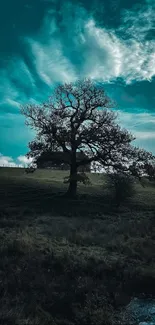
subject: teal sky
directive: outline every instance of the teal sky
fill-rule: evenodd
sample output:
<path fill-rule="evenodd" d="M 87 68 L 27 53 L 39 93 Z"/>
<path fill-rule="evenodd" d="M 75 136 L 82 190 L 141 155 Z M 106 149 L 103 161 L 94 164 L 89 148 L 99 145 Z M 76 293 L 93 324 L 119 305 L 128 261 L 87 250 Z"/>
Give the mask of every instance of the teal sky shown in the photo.
<path fill-rule="evenodd" d="M 103 82 L 108 93 L 118 103 L 119 120 L 122 125 L 132 131 L 137 138 L 137 145 L 155 153 L 155 28 L 155 0 L 93 0 L 89 1 L 83 0 L 66 1 L 62 0 L 6 0 L 0 2 L 0 123 L 0 164 L 9 164 L 13 162 L 24 162 L 28 142 L 33 138 L 32 131 L 28 130 L 24 124 L 24 118 L 20 115 L 19 108 L 20 104 L 28 103 L 34 101 L 40 102 L 48 98 L 54 85 L 58 82 L 73 81 L 80 77 L 90 77 Z"/>

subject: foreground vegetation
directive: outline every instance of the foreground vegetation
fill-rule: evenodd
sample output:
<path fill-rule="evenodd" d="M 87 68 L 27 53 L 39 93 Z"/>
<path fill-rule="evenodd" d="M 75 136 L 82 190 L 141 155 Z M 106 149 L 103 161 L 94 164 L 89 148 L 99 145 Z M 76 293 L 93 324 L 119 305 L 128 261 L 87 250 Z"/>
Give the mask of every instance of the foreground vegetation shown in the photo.
<path fill-rule="evenodd" d="M 135 184 L 136 192 L 135 196 L 118 209 L 112 203 L 111 197 L 107 189 L 105 176 L 96 174 L 89 175 L 93 186 L 80 185 L 78 189 L 79 197 L 75 200 L 68 199 L 61 196 L 66 190 L 66 184 L 63 184 L 63 179 L 68 173 L 46 170 L 37 170 L 34 174 L 26 175 L 23 169 L 9 168 L 0 168 L 0 175 L 1 188 L 0 193 L 0 324 L 6 324 L 65 325 L 69 324 L 96 325 L 128 324 L 129 322 L 123 312 L 123 307 L 128 304 L 132 296 L 144 294 L 155 295 L 155 258 L 154 254 L 155 240 L 155 221 L 154 217 L 155 207 L 155 184 L 148 184 L 143 188 L 139 184 Z"/>

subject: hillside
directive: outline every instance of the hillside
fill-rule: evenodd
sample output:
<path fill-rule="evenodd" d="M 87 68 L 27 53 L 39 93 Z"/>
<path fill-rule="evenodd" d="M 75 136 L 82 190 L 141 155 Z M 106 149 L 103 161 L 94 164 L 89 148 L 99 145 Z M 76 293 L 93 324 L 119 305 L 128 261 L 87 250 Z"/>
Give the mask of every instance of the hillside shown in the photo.
<path fill-rule="evenodd" d="M 0 168 L 0 175 L 0 264 L 0 290 L 1 294 L 0 305 L 0 324 L 37 324 L 41 325 L 48 324 L 62 325 L 73 324 L 89 325 L 100 324 L 121 324 L 128 324 L 126 319 L 122 320 L 120 312 L 129 301 L 131 297 L 142 294 L 155 294 L 155 259 L 154 255 L 155 239 L 155 222 L 154 218 L 155 206 L 155 187 L 153 183 L 143 187 L 136 183 L 136 196 L 117 210 L 113 205 L 107 192 L 105 175 L 90 174 L 91 186 L 80 185 L 78 189 L 79 195 L 78 200 L 68 200 L 61 195 L 66 189 L 63 179 L 68 173 L 64 172 L 45 170 L 37 170 L 34 174 L 26 175 L 23 169 L 13 168 Z"/>

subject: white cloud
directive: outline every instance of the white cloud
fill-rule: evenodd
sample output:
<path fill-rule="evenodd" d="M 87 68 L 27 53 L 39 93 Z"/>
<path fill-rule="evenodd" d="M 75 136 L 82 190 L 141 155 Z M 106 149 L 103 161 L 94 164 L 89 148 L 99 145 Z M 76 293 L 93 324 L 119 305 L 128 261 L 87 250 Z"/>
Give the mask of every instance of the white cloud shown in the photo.
<path fill-rule="evenodd" d="M 8 79 L 8 75 L 7 70 L 1 70 L 0 81 L 0 90 L 1 100 L 2 102 L 6 102 L 6 100 L 10 99 L 14 99 L 18 96 L 18 92 L 15 88 L 14 86 L 13 88 L 9 78 Z"/>
<path fill-rule="evenodd" d="M 55 16 L 55 12 L 49 10 L 40 29 L 38 34 L 32 38 L 23 38 L 22 41 L 27 46 L 27 50 L 32 57 L 32 62 L 35 68 L 31 70 L 22 57 L 14 57 L 7 65 L 7 69 L 1 70 L 0 83 L 0 94 L 2 97 L 2 102 L 10 104 L 11 106 L 18 107 L 21 100 L 26 102 L 31 100 L 25 92 L 25 86 L 30 88 L 33 94 L 39 96 L 36 87 L 36 79 L 35 70 L 42 81 L 51 86 L 53 82 L 70 82 L 81 76 L 94 78 L 109 82 L 121 77 L 129 84 L 134 81 L 149 80 L 155 75 L 155 39 L 145 38 L 151 30 L 155 29 L 154 25 L 154 19 L 155 5 L 148 0 L 140 7 L 133 6 L 132 10 L 124 10 L 120 27 L 116 30 L 98 27 L 97 23 L 88 12 L 76 4 L 64 3 L 62 18 L 63 22 L 61 28 L 56 21 Z M 22 95 L 18 91 L 14 82 L 16 80 L 21 84 L 20 91 Z M 74 11 L 74 22 L 71 16 Z M 65 43 L 65 36 L 67 39 Z"/>
<path fill-rule="evenodd" d="M 136 145 L 140 146 L 141 148 L 145 148 L 155 153 L 154 140 L 155 142 L 155 113 L 151 113 L 143 112 L 134 114 L 131 112 L 126 112 L 118 110 L 118 118 L 117 118 L 119 125 L 120 125 L 125 128 L 129 131 L 136 137 L 135 144 Z"/>
<path fill-rule="evenodd" d="M 147 113 L 149 112 L 137 113 L 127 112 L 119 110 L 117 110 L 118 116 L 118 120 L 119 122 L 124 124 L 124 123 L 128 125 L 129 126 L 133 127 L 141 125 L 145 125 L 149 123 L 154 125 L 155 128 L 155 113 Z"/>
<path fill-rule="evenodd" d="M 85 49 L 87 47 L 85 65 L 85 72 L 91 77 L 102 79 L 105 81 L 110 81 L 118 77 L 122 77 L 128 85 L 133 81 L 151 80 L 155 73 L 155 41 L 153 35 L 151 38 L 151 33 L 155 30 L 154 19 L 155 7 L 155 3 L 147 1 L 139 7 L 135 5 L 132 10 L 125 10 L 122 14 L 122 22 L 119 28 L 115 30 L 109 30 L 103 27 L 97 27 L 97 23 L 91 18 L 85 25 L 84 32 L 82 36 L 85 41 Z"/>
<path fill-rule="evenodd" d="M 124 10 L 122 17 L 122 22 L 119 28 L 115 30 L 109 30 L 106 28 L 97 26 L 97 22 L 85 11 L 79 7 L 68 3 L 64 7 L 64 15 L 63 19 L 64 29 L 62 35 L 54 17 L 53 13 L 48 13 L 40 30 L 39 37 L 26 39 L 25 40 L 30 46 L 35 62 L 37 73 L 44 82 L 50 86 L 54 82 L 60 81 L 65 82 L 70 82 L 81 76 L 100 79 L 106 82 L 112 81 L 119 77 L 123 78 L 128 85 L 134 81 L 151 80 L 155 73 L 155 40 L 152 38 L 147 39 L 146 37 L 149 32 L 154 29 L 154 19 L 155 5 L 151 5 L 146 2 L 141 8 L 134 6 L 132 10 Z M 70 19 L 70 10 L 74 10 L 75 16 L 74 23 Z M 61 39 L 66 37 L 70 40 L 70 44 Z M 76 58 L 79 65 L 77 70 L 76 62 Z M 71 22 L 73 28 L 69 27 Z"/>
<path fill-rule="evenodd" d="M 94 78 L 110 82 L 121 76 L 127 84 L 134 81 L 149 80 L 155 75 L 155 40 L 147 37 L 149 32 L 154 29 L 154 20 L 155 4 L 151 6 L 151 2 L 148 0 L 144 6 L 130 10 L 126 10 L 122 15 L 122 25 L 115 31 L 102 27 L 98 27 L 97 23 L 86 11 L 81 14 L 81 9 L 75 6 L 74 15 L 74 22 L 68 9 L 64 10 L 63 24 L 64 29 L 61 30 L 56 22 L 53 18 L 53 13 L 50 11 L 45 21 L 37 36 L 33 38 L 25 38 L 25 45 L 29 45 L 27 49 L 29 55 L 32 55 L 32 65 L 35 64 L 31 70 L 22 57 L 18 57 L 11 61 L 8 60 L 7 69 L 1 69 L 0 86 L 1 105 L 7 105 L 18 110 L 19 103 L 30 102 L 34 96 L 33 102 L 42 101 L 43 89 L 36 89 L 37 76 L 35 71 L 43 82 L 51 87 L 54 82 L 74 81 L 78 76 Z M 154 139 L 154 135 L 153 126 L 155 126 L 155 115 L 147 113 L 135 114 L 120 111 L 120 123 L 136 135 L 138 139 Z M 0 163 L 5 164 L 14 164 L 13 158 L 0 155 Z M 20 140 L 23 136 L 24 142 L 30 131 L 25 135 L 21 119 L 18 124 L 22 129 Z M 18 156 L 18 162 L 22 164 L 28 164 L 26 156 Z M 18 117 L 10 116 L 6 110 L 7 117 L 13 126 Z M 136 101 L 136 95 L 134 99 L 126 94 L 124 100 L 130 103 Z M 9 141 L 17 140 L 14 135 L 16 130 Z M 152 131 L 146 128 L 146 124 L 150 124 Z M 4 116 L 2 116 L 2 123 L 4 120 Z M 31 96 L 29 90 L 33 92 Z M 8 120 L 5 124 L 9 125 Z"/>
<path fill-rule="evenodd" d="M 17 159 L 21 164 L 25 166 L 25 165 L 29 165 L 31 162 L 32 164 L 33 158 L 29 158 L 25 156 L 20 155 L 22 156 L 17 157 Z"/>
<path fill-rule="evenodd" d="M 134 37 L 127 40 L 123 40 L 116 35 L 118 34 L 113 31 L 109 31 L 106 29 L 97 27 L 94 20 L 90 20 L 85 27 L 85 44 L 87 44 L 90 49 L 87 53 L 86 58 L 84 65 L 84 69 L 86 74 L 90 77 L 101 79 L 105 81 L 111 81 L 118 77 L 122 77 L 129 85 L 132 81 L 149 80 L 155 75 L 155 40 L 147 41 L 143 40 L 142 42 L 134 38 Z"/>
<path fill-rule="evenodd" d="M 134 81 L 151 80 L 155 73 L 155 40 L 150 38 L 146 39 L 147 34 L 153 29 L 155 6 L 146 1 L 145 5 L 140 8 L 134 6 L 132 10 L 124 10 L 120 27 L 116 30 L 109 30 L 103 27 L 98 27 L 96 22 L 87 11 L 79 6 L 68 2 L 64 4 L 62 18 L 63 22 L 61 28 L 56 21 L 55 17 L 56 13 L 49 10 L 39 31 L 38 35 L 32 38 L 27 38 L 22 39 L 31 55 L 33 64 L 40 79 L 48 85 L 51 86 L 53 82 L 70 82 L 81 76 L 94 78 L 103 80 L 105 82 L 110 82 L 121 76 L 128 85 Z M 23 59 L 19 57 L 14 59 L 9 65 L 8 73 L 11 74 L 14 79 L 18 79 L 18 71 L 20 71 L 20 83 L 26 85 L 31 85 L 31 89 L 35 90 L 35 77 Z M 16 101 L 16 94 L 9 94 L 11 98 Z M 6 85 L 5 89 L 10 90 L 10 85 Z M 5 100 L 9 92 L 5 91 Z M 74 11 L 74 22 L 71 17 Z M 9 79 L 9 74 L 6 78 Z M 67 39 L 65 43 L 65 36 Z"/>
<path fill-rule="evenodd" d="M 13 159 L 12 157 L 6 156 L 5 156 L 0 153 L 0 166 L 11 167 L 16 167 L 17 165 Z"/>
<path fill-rule="evenodd" d="M 27 158 L 26 156 L 22 155 L 21 155 L 15 159 L 14 159 L 10 156 L 6 156 L 0 153 L 0 166 L 11 167 L 23 167 L 27 166 L 32 163 L 33 159 L 31 158 Z"/>
<path fill-rule="evenodd" d="M 67 57 L 64 56 L 63 53 L 62 47 L 60 41 L 51 39 L 45 44 L 36 40 L 28 39 L 27 40 L 33 55 L 35 58 L 35 65 L 37 72 L 39 76 L 47 85 L 51 86 L 53 82 L 70 82 L 76 79 L 76 76 L 74 71 L 74 67 Z"/>
<path fill-rule="evenodd" d="M 8 69 L 8 74 L 11 72 L 11 76 L 14 81 L 19 81 L 23 87 L 30 86 L 32 90 L 35 86 L 35 82 L 34 77 L 30 71 L 29 67 L 28 66 L 25 62 L 23 58 L 21 57 L 16 57 L 10 62 L 9 71 Z M 8 75 L 8 79 L 9 77 L 9 75 Z M 19 73 L 20 70 L 20 75 Z"/>
<path fill-rule="evenodd" d="M 150 132 L 142 131 L 144 132 L 137 131 L 135 132 L 134 133 L 135 137 L 136 135 L 137 140 L 145 140 L 150 139 L 154 141 L 155 139 L 155 132 Z"/>
<path fill-rule="evenodd" d="M 7 69 L 1 69 L 0 82 L 0 87 L 1 105 L 6 105 L 12 107 L 12 109 L 17 109 L 17 112 L 19 112 L 20 105 L 23 101 L 27 101 L 32 99 L 26 94 L 28 88 L 29 88 L 32 94 L 31 96 L 33 96 L 33 91 L 35 88 L 35 83 L 34 78 L 27 65 L 22 58 L 16 57 L 18 58 L 14 58 L 8 62 Z"/>
<path fill-rule="evenodd" d="M 126 31 L 125 30 L 126 35 L 131 36 L 140 41 L 143 41 L 144 39 L 150 32 L 151 31 L 155 29 L 154 22 L 155 2 L 148 0 L 146 0 L 144 4 L 139 6 L 135 4 L 132 9 L 128 10 L 124 10 L 122 17 L 122 21 L 125 25 Z M 123 32 L 124 32 L 124 28 L 122 27 Z"/>

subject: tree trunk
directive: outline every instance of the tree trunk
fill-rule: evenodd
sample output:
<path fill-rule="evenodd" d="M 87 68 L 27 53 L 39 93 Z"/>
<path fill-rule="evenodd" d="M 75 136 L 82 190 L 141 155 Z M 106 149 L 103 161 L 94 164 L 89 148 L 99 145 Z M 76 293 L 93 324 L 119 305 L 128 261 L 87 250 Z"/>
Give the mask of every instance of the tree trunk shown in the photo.
<path fill-rule="evenodd" d="M 67 193 L 69 197 L 74 197 L 72 198 L 76 197 L 77 191 L 77 181 L 70 181 L 69 187 Z"/>
<path fill-rule="evenodd" d="M 68 196 L 72 197 L 76 197 L 77 191 L 77 172 L 76 159 L 75 161 L 76 157 L 72 162 L 71 164 L 70 171 L 70 180 L 69 187 L 67 193 Z"/>

